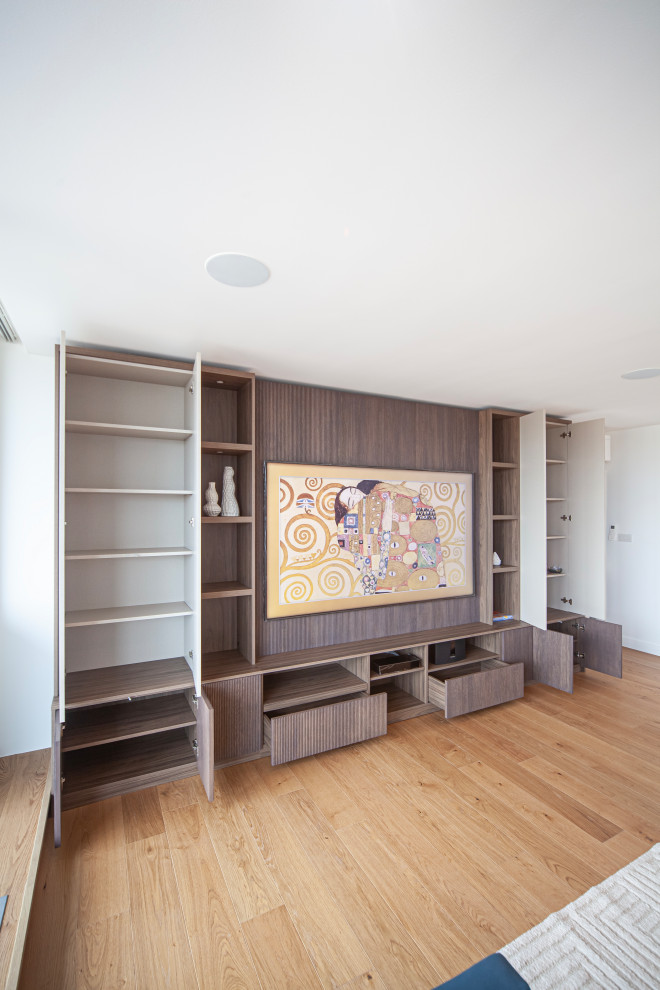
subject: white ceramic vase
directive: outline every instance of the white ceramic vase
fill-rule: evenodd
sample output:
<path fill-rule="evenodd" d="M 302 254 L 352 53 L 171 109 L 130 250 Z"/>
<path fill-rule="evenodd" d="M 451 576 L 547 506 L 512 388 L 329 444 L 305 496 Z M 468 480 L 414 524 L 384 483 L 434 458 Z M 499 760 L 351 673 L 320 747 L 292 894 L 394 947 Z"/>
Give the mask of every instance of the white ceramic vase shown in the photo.
<path fill-rule="evenodd" d="M 205 515 L 213 517 L 219 516 L 221 513 L 221 508 L 219 502 L 219 497 L 216 489 L 215 482 L 211 482 L 210 481 L 205 493 L 205 503 L 203 507 L 203 511 Z"/>
<path fill-rule="evenodd" d="M 234 469 L 229 466 L 225 466 L 223 474 L 222 503 L 222 514 L 225 516 L 240 516 L 238 503 L 235 494 Z"/>

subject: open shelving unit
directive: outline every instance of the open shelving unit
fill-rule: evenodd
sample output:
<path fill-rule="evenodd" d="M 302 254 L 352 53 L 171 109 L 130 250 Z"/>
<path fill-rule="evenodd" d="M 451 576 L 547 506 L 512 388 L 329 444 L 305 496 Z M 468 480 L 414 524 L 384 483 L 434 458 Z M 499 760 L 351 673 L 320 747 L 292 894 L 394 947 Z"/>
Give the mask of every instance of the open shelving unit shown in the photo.
<path fill-rule="evenodd" d="M 253 670 L 255 661 L 254 540 L 254 499 L 255 383 L 253 374 L 203 364 L 201 372 L 201 480 L 202 499 L 210 482 L 214 482 L 221 500 L 225 467 L 232 468 L 240 516 L 202 516 L 202 562 L 201 585 L 202 615 L 202 668 L 206 691 L 214 710 L 215 720 L 214 750 L 216 764 L 243 758 L 260 751 L 263 745 L 261 680 L 226 680 L 232 672 Z"/>
<path fill-rule="evenodd" d="M 203 619 L 202 646 L 204 667 L 208 656 L 215 667 L 221 671 L 225 660 L 229 664 L 237 657 L 254 664 L 254 529 L 253 523 L 254 489 L 254 374 L 205 365 L 201 368 L 201 427 L 202 499 L 210 482 L 214 482 L 221 499 L 224 468 L 232 467 L 240 516 L 202 516 L 202 565 L 201 590 Z"/>
<path fill-rule="evenodd" d="M 200 365 L 184 366 L 171 362 L 68 348 L 63 336 L 58 355 L 58 588 L 57 693 L 54 701 L 53 748 L 57 763 L 54 784 L 57 841 L 61 809 L 201 770 L 208 790 L 208 739 L 211 713 L 201 688 L 199 505 L 200 499 L 199 445 Z"/>
<path fill-rule="evenodd" d="M 479 458 L 480 483 L 483 489 L 479 502 L 479 566 L 484 587 L 480 596 L 480 619 L 487 624 L 506 615 L 518 619 L 520 612 L 520 526 L 519 413 L 496 409 L 484 409 L 479 414 L 480 453 Z M 494 565 L 494 550 L 498 555 L 502 564 Z"/>

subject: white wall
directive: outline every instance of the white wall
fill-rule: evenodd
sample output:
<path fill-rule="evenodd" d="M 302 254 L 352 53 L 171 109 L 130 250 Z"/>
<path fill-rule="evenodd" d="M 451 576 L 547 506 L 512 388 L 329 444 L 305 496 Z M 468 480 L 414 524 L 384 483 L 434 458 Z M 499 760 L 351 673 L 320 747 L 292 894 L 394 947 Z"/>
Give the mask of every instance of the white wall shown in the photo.
<path fill-rule="evenodd" d="M 54 357 L 29 355 L 20 344 L 0 344 L 0 757 L 50 746 L 50 710 L 53 694 L 54 578 Z"/>
<path fill-rule="evenodd" d="M 630 534 L 633 542 L 607 542 L 607 618 L 623 626 L 623 645 L 660 656 L 660 425 L 615 432 L 611 433 L 611 460 L 607 467 L 607 510 L 608 526 L 615 524 L 617 534 Z"/>

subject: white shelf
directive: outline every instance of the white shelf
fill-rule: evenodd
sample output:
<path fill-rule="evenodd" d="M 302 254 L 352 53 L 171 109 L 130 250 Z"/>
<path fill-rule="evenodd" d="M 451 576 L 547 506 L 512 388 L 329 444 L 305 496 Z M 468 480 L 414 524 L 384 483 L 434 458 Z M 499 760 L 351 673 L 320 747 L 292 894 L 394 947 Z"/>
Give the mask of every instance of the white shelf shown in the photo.
<path fill-rule="evenodd" d="M 161 489 L 157 490 L 145 489 L 90 488 L 65 488 L 65 493 L 84 493 L 107 494 L 146 495 L 185 496 L 194 494 L 193 490 L 181 490 Z"/>
<path fill-rule="evenodd" d="M 561 502 L 566 501 L 566 497 L 547 497 L 546 500 L 548 502 Z"/>
<path fill-rule="evenodd" d="M 547 578 L 561 578 L 569 576 L 564 572 L 560 573 L 552 573 L 550 572 L 546 574 Z"/>
<path fill-rule="evenodd" d="M 125 424 L 103 423 L 88 421 L 66 420 L 66 432 L 93 435 L 104 435 L 124 437 L 171 440 L 185 440 L 192 436 L 192 430 L 143 426 Z"/>
<path fill-rule="evenodd" d="M 94 377 L 116 379 L 140 382 L 147 384 L 173 385 L 183 387 L 191 377 L 192 369 L 162 367 L 146 363 L 126 362 L 120 360 L 84 355 L 77 355 L 68 353 L 66 360 L 66 369 L 69 374 L 85 375 Z"/>
<path fill-rule="evenodd" d="M 567 536 L 561 535 L 547 535 L 546 538 L 548 540 L 560 540 L 567 539 Z"/>
<path fill-rule="evenodd" d="M 193 551 L 184 547 L 161 547 L 157 548 L 106 549 L 90 550 L 70 550 L 65 553 L 65 560 L 109 559 L 157 557 L 172 556 L 191 556 Z"/>
<path fill-rule="evenodd" d="M 193 611 L 186 602 L 179 602 L 161 603 L 149 605 L 115 607 L 66 612 L 66 628 L 147 620 L 190 615 Z"/>

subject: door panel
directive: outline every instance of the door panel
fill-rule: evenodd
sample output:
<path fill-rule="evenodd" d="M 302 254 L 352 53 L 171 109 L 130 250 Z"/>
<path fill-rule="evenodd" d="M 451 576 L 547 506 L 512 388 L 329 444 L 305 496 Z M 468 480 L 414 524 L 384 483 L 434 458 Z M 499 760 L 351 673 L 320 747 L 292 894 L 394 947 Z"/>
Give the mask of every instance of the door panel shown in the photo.
<path fill-rule="evenodd" d="M 574 644 L 573 637 L 551 630 L 544 630 L 534 627 L 533 632 L 533 667 L 534 679 L 539 682 L 569 693 L 573 692 Z"/>
<path fill-rule="evenodd" d="M 209 801 L 213 802 L 214 794 L 214 716 L 213 707 L 203 691 L 197 699 L 197 763 L 200 776 Z"/>
<path fill-rule="evenodd" d="M 201 355 L 197 353 L 192 376 L 186 385 L 184 401 L 184 423 L 186 428 L 192 430 L 192 434 L 184 443 L 184 476 L 186 488 L 194 493 L 185 498 L 184 545 L 194 552 L 184 560 L 185 601 L 193 610 L 192 615 L 186 617 L 184 624 L 185 655 L 193 674 L 196 695 L 202 695 L 201 675 L 201 507 L 202 503 L 201 484 Z"/>
<path fill-rule="evenodd" d="M 259 752 L 263 745 L 263 724 L 262 677 L 257 675 L 248 675 L 232 679 L 207 683 L 204 689 L 213 707 L 215 715 L 214 730 L 215 761 L 220 764 L 245 757 Z"/>
<path fill-rule="evenodd" d="M 520 619 L 545 630 L 547 618 L 546 537 L 546 420 L 545 411 L 541 410 L 520 418 L 520 544 L 521 598 Z"/>
<path fill-rule="evenodd" d="M 583 628 L 579 631 L 580 652 L 584 654 L 583 662 L 585 667 L 616 677 L 622 677 L 622 627 L 617 624 L 593 618 L 586 618 L 578 621 Z"/>
<path fill-rule="evenodd" d="M 55 702 L 52 708 L 52 785 L 54 828 L 54 845 L 58 848 L 61 844 L 61 797 L 62 783 L 61 760 L 61 741 L 62 727 L 59 710 Z"/>
<path fill-rule="evenodd" d="M 572 518 L 570 525 L 569 561 L 568 594 L 573 600 L 572 608 L 580 613 L 602 619 L 605 615 L 606 534 L 605 495 L 605 433 L 604 420 L 587 421 L 570 425 L 571 437 L 568 442 L 568 511 Z"/>
<path fill-rule="evenodd" d="M 532 625 L 516 629 L 505 630 L 501 631 L 501 644 L 499 651 L 502 660 L 508 663 L 522 662 L 524 666 L 524 673 L 525 681 L 534 680 L 534 665 L 533 660 L 534 650 Z"/>
<path fill-rule="evenodd" d="M 56 619 L 57 626 L 55 645 L 57 660 L 55 694 L 59 701 L 59 719 L 64 722 L 65 710 L 65 524 L 65 454 L 66 432 L 66 336 L 62 332 L 59 353 L 59 373 L 57 383 L 58 396 L 57 459 L 57 515 L 56 542 L 57 546 Z"/>

